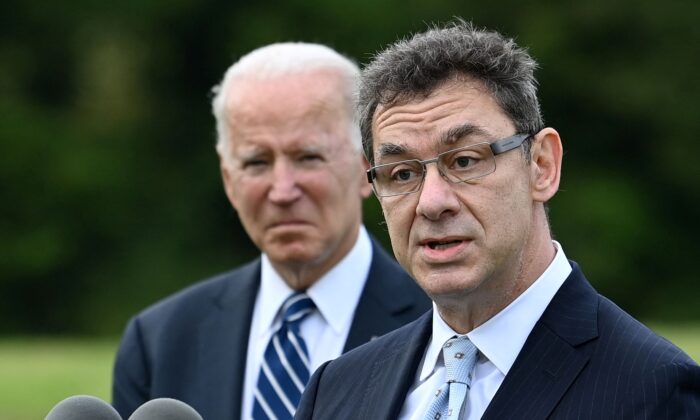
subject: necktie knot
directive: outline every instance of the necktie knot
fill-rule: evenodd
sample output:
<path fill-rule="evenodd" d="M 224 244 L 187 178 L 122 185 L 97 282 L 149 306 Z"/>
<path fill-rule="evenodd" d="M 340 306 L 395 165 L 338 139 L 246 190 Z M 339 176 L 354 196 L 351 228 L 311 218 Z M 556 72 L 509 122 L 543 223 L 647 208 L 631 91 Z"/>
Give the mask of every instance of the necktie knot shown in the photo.
<path fill-rule="evenodd" d="M 285 324 L 297 325 L 315 309 L 315 305 L 305 292 L 297 292 L 287 298 L 281 307 L 281 311 L 283 315 L 282 322 Z"/>
<path fill-rule="evenodd" d="M 477 348 L 466 336 L 461 337 L 454 337 L 447 341 L 443 347 L 443 354 L 446 371 L 447 382 L 457 382 L 467 384 L 469 387 L 471 383 L 471 373 L 476 362 Z"/>

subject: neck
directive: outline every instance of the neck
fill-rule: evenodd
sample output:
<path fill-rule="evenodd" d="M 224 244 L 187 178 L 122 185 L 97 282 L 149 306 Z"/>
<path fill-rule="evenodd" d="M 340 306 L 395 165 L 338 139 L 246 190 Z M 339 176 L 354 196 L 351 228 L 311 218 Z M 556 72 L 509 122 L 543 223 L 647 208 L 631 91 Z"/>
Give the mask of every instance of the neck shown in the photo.
<path fill-rule="evenodd" d="M 311 264 L 293 264 L 277 265 L 273 264 L 276 270 L 289 287 L 296 291 L 302 291 L 307 289 L 319 280 L 328 270 Z"/>

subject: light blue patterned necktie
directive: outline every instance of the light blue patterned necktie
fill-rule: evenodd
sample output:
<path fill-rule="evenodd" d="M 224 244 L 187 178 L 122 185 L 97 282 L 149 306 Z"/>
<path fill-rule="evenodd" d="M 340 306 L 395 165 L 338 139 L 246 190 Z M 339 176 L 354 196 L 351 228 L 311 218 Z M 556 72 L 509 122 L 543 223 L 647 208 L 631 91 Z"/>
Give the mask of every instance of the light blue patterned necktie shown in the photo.
<path fill-rule="evenodd" d="M 254 392 L 253 419 L 257 420 L 270 419 L 292 419 L 300 401 L 301 395 L 309 379 L 309 360 L 308 351 L 304 341 L 299 332 L 299 325 L 304 318 L 316 309 L 311 299 L 304 292 L 297 292 L 289 297 L 283 304 L 281 310 L 283 317 L 282 325 L 276 333 L 272 335 L 264 354 L 256 388 Z"/>
<path fill-rule="evenodd" d="M 468 392 L 471 386 L 472 376 L 472 371 L 476 362 L 478 350 L 467 336 L 450 338 L 443 346 L 443 354 L 446 370 L 446 383 L 436 392 L 435 397 L 426 414 L 424 420 L 451 419 L 458 419 L 461 413 Z"/>

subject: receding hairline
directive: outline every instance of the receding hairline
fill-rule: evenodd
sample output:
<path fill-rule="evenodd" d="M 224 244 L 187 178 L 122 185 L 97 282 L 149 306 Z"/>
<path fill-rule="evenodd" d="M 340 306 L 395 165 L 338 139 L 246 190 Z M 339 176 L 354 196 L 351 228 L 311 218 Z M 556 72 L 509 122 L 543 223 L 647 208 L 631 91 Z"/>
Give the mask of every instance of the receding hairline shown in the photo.
<path fill-rule="evenodd" d="M 299 42 L 286 42 L 267 45 L 256 49 L 244 55 L 227 69 L 220 84 L 213 87 L 214 98 L 212 102 L 215 114 L 220 111 L 230 90 L 229 85 L 236 80 L 266 80 L 285 75 L 302 74 L 322 69 L 336 70 L 338 74 L 347 79 L 349 94 L 354 95 L 360 72 L 359 68 L 353 61 L 327 46 L 319 44 Z"/>
<path fill-rule="evenodd" d="M 287 42 L 267 45 L 252 51 L 242 57 L 228 68 L 220 84 L 213 88 L 214 97 L 212 101 L 212 110 L 217 122 L 217 150 L 221 151 L 226 141 L 225 136 L 227 129 L 225 119 L 228 97 L 232 94 L 230 86 L 234 81 L 250 79 L 262 80 L 289 75 L 304 74 L 327 70 L 339 76 L 339 94 L 345 103 L 349 124 L 354 126 L 357 118 L 355 104 L 360 73 L 359 67 L 354 61 L 329 47 L 321 44 L 298 42 Z M 351 128 L 353 143 L 356 149 L 361 150 L 361 136 L 358 129 Z"/>
<path fill-rule="evenodd" d="M 220 93 L 223 99 L 221 104 L 224 108 L 230 107 L 233 100 L 242 97 L 253 95 L 261 89 L 275 84 L 282 83 L 282 89 L 298 84 L 307 83 L 309 91 L 315 92 L 318 104 L 329 102 L 337 97 L 346 107 L 350 107 L 354 110 L 354 103 L 350 101 L 346 93 L 346 79 L 344 74 L 338 69 L 334 67 L 316 67 L 287 73 L 261 78 L 254 75 L 242 74 L 229 80 L 225 87 L 226 91 Z"/>

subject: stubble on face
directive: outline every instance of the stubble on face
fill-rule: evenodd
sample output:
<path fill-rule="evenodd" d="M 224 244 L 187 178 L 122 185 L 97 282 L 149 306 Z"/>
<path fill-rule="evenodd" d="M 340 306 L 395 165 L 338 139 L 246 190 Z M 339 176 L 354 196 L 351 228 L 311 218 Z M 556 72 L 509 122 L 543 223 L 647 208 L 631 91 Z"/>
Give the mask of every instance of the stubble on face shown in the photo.
<path fill-rule="evenodd" d="M 528 170 L 517 150 L 498 157 L 495 172 L 473 182 L 452 184 L 440 176 L 434 165 L 430 165 L 421 191 L 410 195 L 384 198 L 381 201 L 397 258 L 445 313 L 455 329 L 470 330 L 484 322 L 521 292 L 523 257 L 530 233 L 533 205 L 529 195 Z M 381 150 L 384 144 L 399 142 L 408 153 L 395 159 L 429 159 L 442 152 L 469 142 L 493 141 L 515 134 L 514 126 L 482 84 L 474 81 L 453 80 L 437 88 L 429 97 L 377 109 L 374 128 L 375 150 Z M 447 131 L 468 123 L 479 129 L 453 144 L 440 144 Z M 381 162 L 382 156 L 375 156 Z"/>

